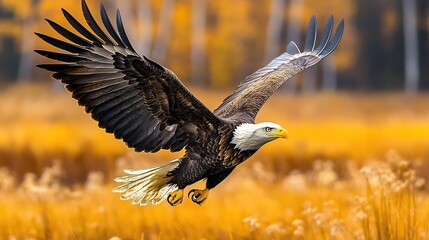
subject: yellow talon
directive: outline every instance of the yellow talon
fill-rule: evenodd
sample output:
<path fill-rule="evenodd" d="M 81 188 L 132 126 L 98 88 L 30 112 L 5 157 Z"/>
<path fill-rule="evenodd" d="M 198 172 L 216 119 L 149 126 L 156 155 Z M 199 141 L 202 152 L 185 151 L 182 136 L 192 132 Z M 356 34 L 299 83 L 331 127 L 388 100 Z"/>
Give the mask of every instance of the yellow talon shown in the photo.
<path fill-rule="evenodd" d="M 209 193 L 209 188 L 208 190 L 207 188 L 203 190 L 193 189 L 190 192 L 189 190 L 188 197 L 194 202 L 200 205 L 201 205 L 205 202 L 208 197 Z"/>
<path fill-rule="evenodd" d="M 168 203 L 172 206 L 175 206 L 181 203 L 182 203 L 183 199 L 183 189 L 179 189 L 169 194 L 169 196 L 167 198 Z"/>

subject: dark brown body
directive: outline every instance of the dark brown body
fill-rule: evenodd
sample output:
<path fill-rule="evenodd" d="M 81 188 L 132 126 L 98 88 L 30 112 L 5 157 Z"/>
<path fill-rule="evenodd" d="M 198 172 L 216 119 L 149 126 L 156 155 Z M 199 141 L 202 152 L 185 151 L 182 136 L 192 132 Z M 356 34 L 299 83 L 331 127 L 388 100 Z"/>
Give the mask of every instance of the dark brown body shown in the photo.
<path fill-rule="evenodd" d="M 235 124 L 226 124 L 218 128 L 214 129 L 206 139 L 206 141 L 198 142 L 190 144 L 186 147 L 186 154 L 179 160 L 181 161 L 179 165 L 171 174 L 173 177 L 170 182 L 177 184 L 180 189 L 182 189 L 189 185 L 205 178 L 207 178 L 206 186 L 209 189 L 213 188 L 221 182 L 233 171 L 236 166 L 244 161 L 254 154 L 257 150 L 249 150 L 241 151 L 235 148 L 235 144 L 230 143 L 232 139 L 234 130 L 236 126 Z"/>

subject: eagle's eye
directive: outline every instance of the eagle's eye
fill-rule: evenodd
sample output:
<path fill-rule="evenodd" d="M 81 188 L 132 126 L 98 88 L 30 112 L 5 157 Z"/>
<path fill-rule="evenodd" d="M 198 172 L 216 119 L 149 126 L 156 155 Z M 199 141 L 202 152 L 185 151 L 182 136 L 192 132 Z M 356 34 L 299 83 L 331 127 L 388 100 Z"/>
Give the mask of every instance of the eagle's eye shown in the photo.
<path fill-rule="evenodd" d="M 271 132 L 273 128 L 269 127 L 265 127 L 264 131 L 265 130 L 267 132 Z"/>

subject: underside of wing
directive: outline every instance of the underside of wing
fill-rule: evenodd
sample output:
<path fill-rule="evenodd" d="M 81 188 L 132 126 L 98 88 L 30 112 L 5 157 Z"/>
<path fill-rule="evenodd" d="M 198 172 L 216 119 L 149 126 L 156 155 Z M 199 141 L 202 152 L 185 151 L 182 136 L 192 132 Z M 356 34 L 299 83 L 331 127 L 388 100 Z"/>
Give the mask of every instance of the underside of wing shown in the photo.
<path fill-rule="evenodd" d="M 343 34 L 345 21 L 341 20 L 334 34 L 331 39 L 334 19 L 330 16 L 325 26 L 319 41 L 316 46 L 317 25 L 315 15 L 310 20 L 304 49 L 302 52 L 293 41 L 288 44 L 287 51 L 270 62 L 269 64 L 250 75 L 237 87 L 231 95 L 226 98 L 223 103 L 213 112 L 223 118 L 240 122 L 244 121 L 253 122 L 259 110 L 266 101 L 282 84 L 295 75 L 301 72 L 305 69 L 317 63 L 335 50 L 339 43 Z"/>
<path fill-rule="evenodd" d="M 63 9 L 63 13 L 66 19 L 77 33 L 70 31 L 51 20 L 47 20 L 50 26 L 69 41 L 60 40 L 40 33 L 35 34 L 48 43 L 64 51 L 59 52 L 36 50 L 39 54 L 60 62 L 38 65 L 38 67 L 54 72 L 52 76 L 56 79 L 61 80 L 79 104 L 85 107 L 85 111 L 91 114 L 92 118 L 99 122 L 99 126 L 123 141 L 137 151 L 155 152 L 161 149 L 169 149 L 173 151 L 181 150 L 189 143 L 196 140 L 201 133 L 200 129 L 205 129 L 219 120 L 184 87 L 180 81 L 172 72 L 146 57 L 140 57 L 134 50 L 125 32 L 119 11 L 117 12 L 116 21 L 117 31 L 113 26 L 103 6 L 100 7 L 100 14 L 105 30 L 100 27 L 91 14 L 86 3 L 82 1 L 83 13 L 89 29 L 80 24 L 70 13 Z"/>

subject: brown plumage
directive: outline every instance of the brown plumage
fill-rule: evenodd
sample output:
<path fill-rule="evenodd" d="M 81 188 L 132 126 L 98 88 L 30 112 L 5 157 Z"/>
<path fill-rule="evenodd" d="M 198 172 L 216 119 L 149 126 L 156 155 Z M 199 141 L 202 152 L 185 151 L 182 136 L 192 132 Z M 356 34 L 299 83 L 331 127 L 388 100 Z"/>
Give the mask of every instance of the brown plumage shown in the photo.
<path fill-rule="evenodd" d="M 126 35 L 119 11 L 116 17 L 116 30 L 110 21 L 102 4 L 99 8 L 104 31 L 93 18 L 84 0 L 82 3 L 83 14 L 90 29 L 85 28 L 69 13 L 63 9 L 63 13 L 69 24 L 80 34 L 76 34 L 48 19 L 50 26 L 69 41 L 66 42 L 43 34 L 35 33 L 42 39 L 67 53 L 36 50 L 39 54 L 60 62 L 38 65 L 40 67 L 53 72 L 52 77 L 64 83 L 67 89 L 101 127 L 137 151 L 156 152 L 163 148 L 172 151 L 186 150 L 185 156 L 163 165 L 147 169 L 125 171 L 129 175 L 115 179 L 123 184 L 113 191 L 124 193 L 121 199 L 132 199 L 134 204 L 158 203 L 165 199 L 173 206 L 182 201 L 184 187 L 202 179 L 207 179 L 207 190 L 191 190 L 190 195 L 193 201 L 200 204 L 206 200 L 209 189 L 213 188 L 228 176 L 236 166 L 247 159 L 264 144 L 280 137 L 287 137 L 287 131 L 274 123 L 254 123 L 256 114 L 269 97 L 288 79 L 329 55 L 337 47 L 343 32 L 344 24 L 342 20 L 332 38 L 333 17 L 329 18 L 318 44 L 316 47 L 316 21 L 314 16 L 310 21 L 304 52 L 300 52 L 295 43 L 291 42 L 287 51 L 245 79 L 229 97 L 213 112 L 206 107 L 185 87 L 173 72 L 144 56 L 139 56 L 133 48 Z"/>

